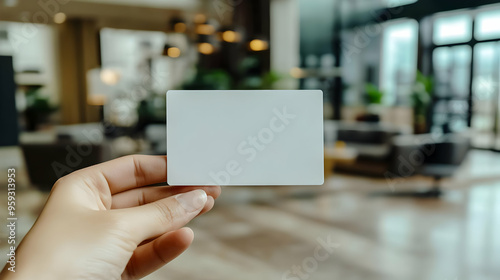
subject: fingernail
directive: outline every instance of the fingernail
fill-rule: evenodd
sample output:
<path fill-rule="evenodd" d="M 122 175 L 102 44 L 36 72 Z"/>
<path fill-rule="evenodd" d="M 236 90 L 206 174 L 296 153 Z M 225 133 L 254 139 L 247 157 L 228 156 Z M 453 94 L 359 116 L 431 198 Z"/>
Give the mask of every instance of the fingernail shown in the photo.
<path fill-rule="evenodd" d="M 205 204 L 207 200 L 207 195 L 205 191 L 201 190 L 195 190 L 185 193 L 179 194 L 175 196 L 176 199 L 183 208 L 189 213 L 194 212 L 202 208 Z"/>

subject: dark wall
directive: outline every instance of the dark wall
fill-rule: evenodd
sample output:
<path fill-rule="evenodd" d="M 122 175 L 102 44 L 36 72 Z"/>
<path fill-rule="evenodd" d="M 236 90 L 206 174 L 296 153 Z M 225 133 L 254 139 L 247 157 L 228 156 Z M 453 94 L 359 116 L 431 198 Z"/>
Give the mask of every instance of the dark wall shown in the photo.
<path fill-rule="evenodd" d="M 17 110 L 15 104 L 15 96 L 16 86 L 14 80 L 14 75 L 12 57 L 8 56 L 0 56 L 0 146 L 12 146 L 18 144 L 18 135 L 19 131 Z"/>
<path fill-rule="evenodd" d="M 327 0 L 299 0 L 300 30 L 300 53 L 303 58 L 309 55 L 321 56 L 322 55 L 332 53 L 332 49 L 333 31 L 336 5 L 335 1 Z"/>

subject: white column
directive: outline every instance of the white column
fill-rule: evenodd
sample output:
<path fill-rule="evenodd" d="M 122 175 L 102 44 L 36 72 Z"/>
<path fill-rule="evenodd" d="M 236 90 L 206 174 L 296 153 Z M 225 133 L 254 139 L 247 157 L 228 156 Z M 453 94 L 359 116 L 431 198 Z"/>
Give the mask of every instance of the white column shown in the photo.
<path fill-rule="evenodd" d="M 285 89 L 296 89 L 298 86 L 298 81 L 289 76 L 290 69 L 299 66 L 300 52 L 300 18 L 299 13 L 298 0 L 271 0 L 271 6 L 270 10 L 271 20 L 270 24 L 271 26 L 271 69 L 285 76 L 278 84 L 276 88 Z"/>

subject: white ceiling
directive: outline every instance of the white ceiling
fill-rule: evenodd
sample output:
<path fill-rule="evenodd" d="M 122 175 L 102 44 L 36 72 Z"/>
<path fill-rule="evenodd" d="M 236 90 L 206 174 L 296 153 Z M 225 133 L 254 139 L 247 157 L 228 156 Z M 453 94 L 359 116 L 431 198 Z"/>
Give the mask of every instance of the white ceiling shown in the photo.
<path fill-rule="evenodd" d="M 190 10 L 194 10 L 199 8 L 200 0 L 138 0 L 140 1 L 134 0 L 77 0 L 77 2 L 87 2 L 100 3 L 122 5 L 126 5 L 143 7 L 160 8 L 169 9 Z"/>

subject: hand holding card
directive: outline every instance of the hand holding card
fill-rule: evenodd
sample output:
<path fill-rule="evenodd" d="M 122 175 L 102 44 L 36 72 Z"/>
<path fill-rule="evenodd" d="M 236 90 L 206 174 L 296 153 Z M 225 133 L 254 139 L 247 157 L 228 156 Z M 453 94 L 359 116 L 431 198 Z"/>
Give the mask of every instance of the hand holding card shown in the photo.
<path fill-rule="evenodd" d="M 304 91 L 171 91 L 167 92 L 167 133 L 168 183 L 172 185 L 321 185 L 323 181 L 323 94 L 320 90 Z"/>

